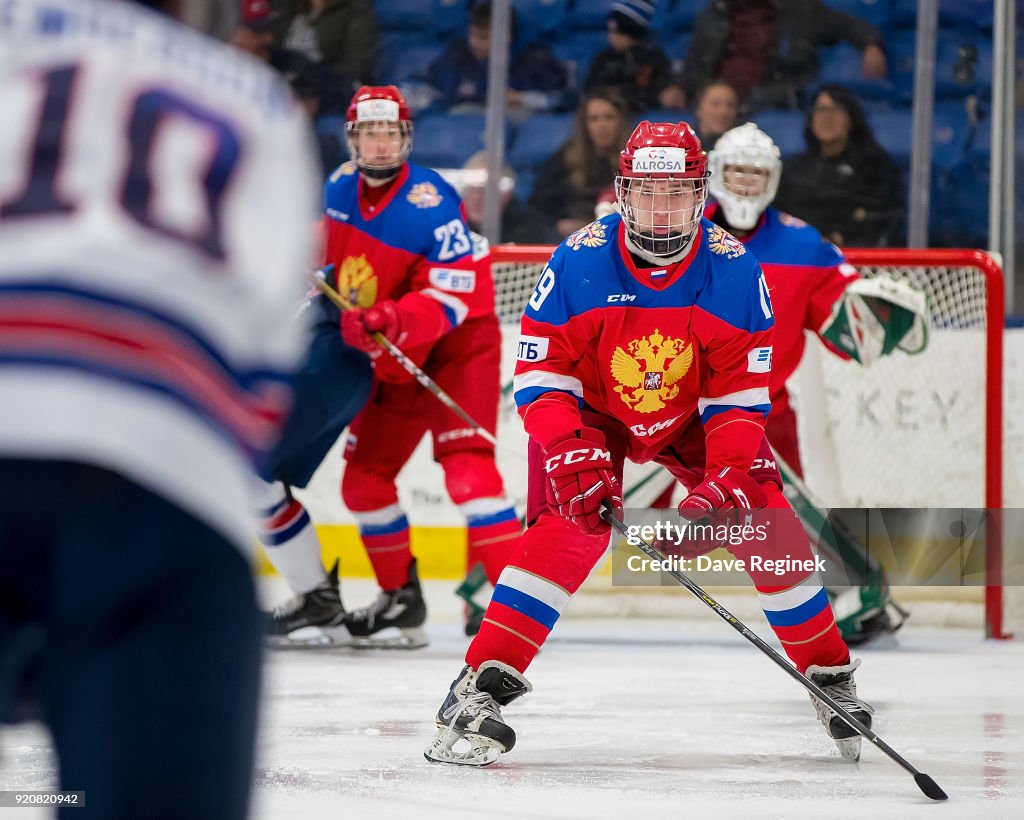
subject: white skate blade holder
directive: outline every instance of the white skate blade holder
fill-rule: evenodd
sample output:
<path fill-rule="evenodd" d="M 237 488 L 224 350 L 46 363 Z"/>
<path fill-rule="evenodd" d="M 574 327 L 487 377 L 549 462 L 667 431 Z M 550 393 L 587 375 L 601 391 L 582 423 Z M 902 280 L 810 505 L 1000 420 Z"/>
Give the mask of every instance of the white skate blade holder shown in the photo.
<path fill-rule="evenodd" d="M 492 739 L 474 734 L 461 734 L 446 726 L 438 727 L 437 733 L 430 744 L 424 751 L 424 756 L 428 761 L 480 767 L 487 766 L 495 763 L 504 751 L 504 747 Z"/>
<path fill-rule="evenodd" d="M 335 627 L 319 626 L 307 626 L 294 630 L 286 635 L 266 636 L 264 642 L 267 647 L 275 649 L 290 649 L 349 646 L 352 640 L 347 629 L 340 625 Z"/>
<path fill-rule="evenodd" d="M 422 648 L 428 646 L 429 641 L 425 630 L 421 627 L 409 628 L 402 628 L 390 627 L 368 637 L 351 637 L 348 642 L 351 647 L 357 649 L 375 649 L 408 650 Z"/>
<path fill-rule="evenodd" d="M 843 739 L 833 739 L 843 760 L 853 763 L 859 762 L 863 738 L 859 735 L 854 737 Z"/>

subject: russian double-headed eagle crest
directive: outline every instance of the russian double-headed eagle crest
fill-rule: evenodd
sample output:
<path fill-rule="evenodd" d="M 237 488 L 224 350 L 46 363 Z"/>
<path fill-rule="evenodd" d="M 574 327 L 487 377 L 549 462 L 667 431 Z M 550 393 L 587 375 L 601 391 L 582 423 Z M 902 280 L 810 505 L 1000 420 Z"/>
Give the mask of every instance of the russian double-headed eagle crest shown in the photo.
<path fill-rule="evenodd" d="M 357 257 L 348 257 L 342 262 L 338 276 L 338 292 L 356 306 L 362 308 L 372 306 L 376 302 L 378 286 L 378 281 L 370 264 L 364 254 Z"/>
<path fill-rule="evenodd" d="M 605 225 L 599 221 L 594 221 L 573 233 L 567 238 L 566 243 L 574 252 L 582 247 L 594 248 L 604 245 L 608 240 Z"/>
<path fill-rule="evenodd" d="M 691 368 L 694 356 L 692 345 L 677 338 L 665 337 L 656 329 L 651 335 L 630 341 L 625 351 L 621 346 L 617 346 L 612 356 L 610 365 L 612 377 L 619 383 L 614 389 L 629 407 L 639 413 L 648 413 L 660 410 L 679 393 L 679 382 Z"/>
<path fill-rule="evenodd" d="M 712 225 L 707 230 L 708 241 L 710 250 L 716 254 L 725 255 L 730 259 L 746 254 L 745 245 L 718 225 Z"/>
<path fill-rule="evenodd" d="M 429 182 L 424 182 L 413 185 L 410 191 L 407 195 L 407 200 L 418 208 L 430 208 L 438 206 L 444 197 L 437 190 L 436 186 Z"/>

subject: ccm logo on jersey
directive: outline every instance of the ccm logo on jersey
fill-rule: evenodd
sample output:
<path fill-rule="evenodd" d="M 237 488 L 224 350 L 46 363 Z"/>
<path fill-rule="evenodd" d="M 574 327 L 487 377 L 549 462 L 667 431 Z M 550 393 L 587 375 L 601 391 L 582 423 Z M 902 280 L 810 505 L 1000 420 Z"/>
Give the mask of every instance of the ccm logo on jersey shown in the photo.
<path fill-rule="evenodd" d="M 641 437 L 652 436 L 676 423 L 681 416 L 676 417 L 655 423 L 649 426 L 641 424 L 637 424 L 630 427 L 630 431 L 636 436 Z"/>
<path fill-rule="evenodd" d="M 773 348 L 769 347 L 760 347 L 754 348 L 748 352 L 748 372 L 753 373 L 767 373 L 771 371 L 772 352 Z"/>
<path fill-rule="evenodd" d="M 475 271 L 467 270 L 431 267 L 429 271 L 429 281 L 435 287 L 452 292 L 472 293 L 475 288 Z"/>
<path fill-rule="evenodd" d="M 777 470 L 777 465 L 775 461 L 770 459 L 759 458 L 754 460 L 751 466 L 751 471 L 758 469 L 771 470 Z"/>
<path fill-rule="evenodd" d="M 608 461 L 612 458 L 610 452 L 599 448 L 584 448 L 586 449 L 571 450 L 546 460 L 545 465 L 545 471 L 550 472 L 557 468 L 559 464 L 570 465 L 583 462 L 587 460 L 594 461 Z"/>
<path fill-rule="evenodd" d="M 628 302 L 636 301 L 636 294 L 612 294 L 607 297 L 607 303 Z"/>
<path fill-rule="evenodd" d="M 451 430 L 440 433 L 437 437 L 437 441 L 439 444 L 454 440 L 473 437 L 475 435 L 475 431 L 471 428 L 461 428 L 459 429 Z"/>
<path fill-rule="evenodd" d="M 548 352 L 549 340 L 544 337 L 539 337 L 523 335 L 519 338 L 517 354 L 517 360 L 527 362 L 537 362 L 546 359 Z"/>

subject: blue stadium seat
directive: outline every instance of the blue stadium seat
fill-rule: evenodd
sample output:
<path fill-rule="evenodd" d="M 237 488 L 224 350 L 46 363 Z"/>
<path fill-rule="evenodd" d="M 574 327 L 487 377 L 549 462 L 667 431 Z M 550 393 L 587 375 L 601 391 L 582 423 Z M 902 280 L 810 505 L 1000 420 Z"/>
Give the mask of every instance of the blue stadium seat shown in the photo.
<path fill-rule="evenodd" d="M 971 94 L 990 95 L 992 79 L 992 47 L 990 39 L 986 35 L 973 32 L 940 31 L 936 41 L 935 70 L 935 93 L 938 98 L 959 98 Z M 911 30 L 899 30 L 886 40 L 890 58 L 890 74 L 897 97 L 907 103 L 912 99 L 915 62 L 915 33 Z M 972 64 L 963 60 L 963 50 L 973 47 L 978 59 Z"/>
<path fill-rule="evenodd" d="M 567 28 L 570 0 L 513 0 L 512 5 L 516 12 L 519 30 L 519 40 L 525 43 L 541 37 L 553 39 L 558 39 Z"/>
<path fill-rule="evenodd" d="M 993 50 L 991 41 L 986 35 L 958 35 L 951 32 L 944 32 L 938 39 L 936 53 L 936 96 L 941 97 L 960 97 L 974 93 L 989 97 L 991 93 L 993 73 Z M 965 59 L 969 50 L 973 50 L 977 58 L 973 61 Z"/>
<path fill-rule="evenodd" d="M 801 112 L 779 111 L 763 111 L 753 116 L 752 120 L 759 128 L 770 136 L 779 148 L 783 157 L 804 152 L 806 148 L 803 136 L 804 116 Z"/>
<path fill-rule="evenodd" d="M 606 31 L 607 19 L 613 0 L 573 0 L 569 14 L 569 27 L 573 30 L 597 30 Z"/>
<path fill-rule="evenodd" d="M 890 14 L 891 0 L 825 0 L 825 4 L 831 8 L 859 18 L 872 25 L 884 30 L 889 22 Z"/>
<path fill-rule="evenodd" d="M 460 168 L 473 153 L 484 148 L 485 121 L 483 114 L 435 114 L 415 120 L 412 160 L 422 165 L 435 168 Z M 510 144 L 511 128 L 506 130 L 506 145 Z"/>
<path fill-rule="evenodd" d="M 374 6 L 380 28 L 385 31 L 402 30 L 413 30 L 433 33 L 442 36 L 458 33 L 464 33 L 467 27 L 469 4 L 468 0 L 374 0 Z"/>
<path fill-rule="evenodd" d="M 905 109 L 896 109 L 892 110 L 880 110 L 868 112 L 867 117 L 869 125 L 878 143 L 885 149 L 892 159 L 901 169 L 905 170 L 909 167 L 912 144 L 912 112 Z"/>
<path fill-rule="evenodd" d="M 882 100 L 894 99 L 895 87 L 889 78 L 877 80 L 864 77 L 862 70 L 862 54 L 854 47 L 847 44 L 840 44 L 823 51 L 819 75 L 820 83 L 833 83 L 843 85 L 865 99 Z"/>
<path fill-rule="evenodd" d="M 316 117 L 313 121 L 314 130 L 319 135 L 323 135 L 335 137 L 338 141 L 340 145 L 343 159 L 348 159 L 348 149 L 346 137 L 346 122 L 344 113 L 337 115 L 323 115 Z"/>
<path fill-rule="evenodd" d="M 398 40 L 380 49 L 378 53 L 378 78 L 381 83 L 398 85 L 423 75 L 430 65 L 445 48 L 445 44 L 422 44 L 416 41 L 406 42 Z"/>
<path fill-rule="evenodd" d="M 688 52 L 693 32 L 689 30 L 659 30 L 657 39 L 660 46 L 672 62 L 674 69 L 680 69 Z"/>
<path fill-rule="evenodd" d="M 932 164 L 935 169 L 948 170 L 963 160 L 966 154 L 970 127 L 964 108 L 959 102 L 935 105 L 932 130 Z M 913 142 L 913 116 L 910 110 L 895 109 L 868 112 L 868 121 L 877 140 L 901 169 L 909 169 Z"/>
<path fill-rule="evenodd" d="M 534 187 L 536 179 L 536 173 L 532 171 L 516 171 L 516 183 L 515 192 L 516 196 L 520 202 L 526 204 Z"/>
<path fill-rule="evenodd" d="M 607 32 L 591 32 L 575 32 L 569 37 L 553 45 L 552 50 L 556 57 L 566 66 L 570 81 L 575 89 L 582 89 L 590 64 L 598 53 L 608 47 Z"/>
<path fill-rule="evenodd" d="M 692 0 L 658 0 L 652 23 L 654 30 L 663 34 L 667 32 L 689 31 L 693 28 L 694 20 L 706 4 Z"/>
<path fill-rule="evenodd" d="M 538 114 L 519 124 L 511 148 L 508 153 L 509 164 L 518 172 L 522 170 L 535 170 L 567 140 L 572 131 L 575 115 L 571 113 L 562 114 L 553 113 L 549 114 Z"/>
<path fill-rule="evenodd" d="M 994 19 L 994 0 L 938 0 L 939 12 L 939 26 L 956 30 L 966 27 L 987 31 L 991 31 Z M 917 0 L 890 0 L 889 24 L 894 27 L 914 28 L 917 20 Z"/>
<path fill-rule="evenodd" d="M 933 115 L 932 144 L 932 161 L 933 167 L 942 171 L 947 171 L 964 159 L 967 154 L 972 128 L 969 121 L 966 108 L 962 102 L 954 101 L 940 101 L 935 104 Z"/>

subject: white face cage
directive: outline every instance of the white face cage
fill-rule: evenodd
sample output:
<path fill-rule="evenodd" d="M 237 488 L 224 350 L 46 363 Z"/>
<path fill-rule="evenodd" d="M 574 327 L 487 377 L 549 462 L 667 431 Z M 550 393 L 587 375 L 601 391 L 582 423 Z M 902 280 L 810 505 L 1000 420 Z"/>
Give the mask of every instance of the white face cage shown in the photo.
<path fill-rule="evenodd" d="M 721 137 L 709 157 L 711 176 L 709 187 L 711 193 L 720 205 L 730 226 L 742 230 L 751 230 L 756 226 L 761 215 L 774 199 L 779 185 L 782 167 L 779 150 L 770 137 L 751 123 L 731 130 Z"/>
<path fill-rule="evenodd" d="M 660 179 L 617 176 L 615 182 L 617 201 L 630 242 L 645 258 L 655 262 L 672 262 L 686 252 L 702 215 L 707 193 L 706 179 L 664 178 Z"/>
<path fill-rule="evenodd" d="M 346 130 L 349 155 L 361 172 L 368 177 L 376 179 L 387 179 L 393 176 L 410 155 L 412 147 L 412 123 L 406 120 L 393 121 L 376 120 L 348 122 Z"/>

